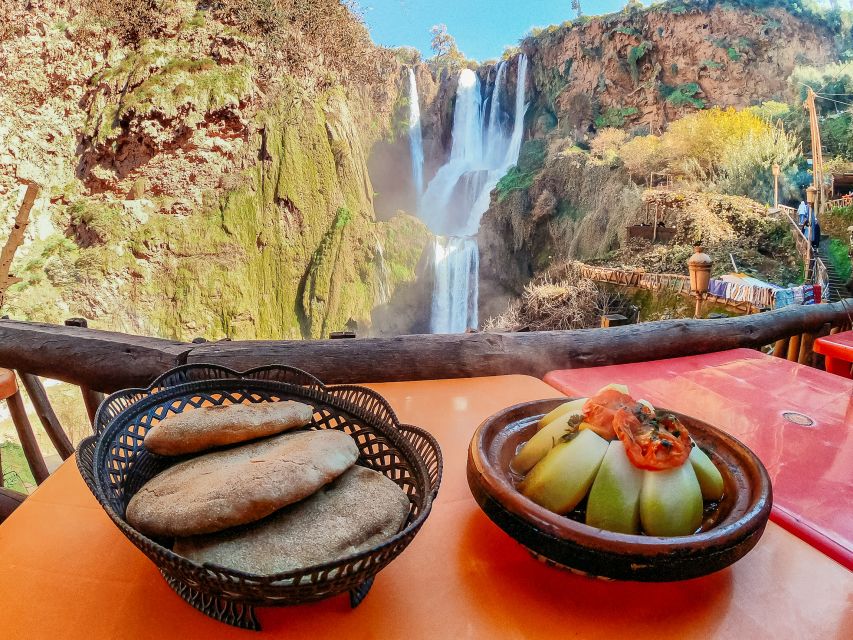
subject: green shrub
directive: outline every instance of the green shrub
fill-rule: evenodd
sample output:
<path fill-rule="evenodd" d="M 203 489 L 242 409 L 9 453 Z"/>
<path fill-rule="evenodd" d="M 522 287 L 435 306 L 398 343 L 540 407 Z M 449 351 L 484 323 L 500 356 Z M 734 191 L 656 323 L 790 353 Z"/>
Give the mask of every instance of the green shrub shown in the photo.
<path fill-rule="evenodd" d="M 676 107 L 681 107 L 690 105 L 698 109 L 705 108 L 705 101 L 695 96 L 701 89 L 697 83 L 693 82 L 673 87 L 665 84 L 660 85 L 660 92 L 666 101 Z"/>
<path fill-rule="evenodd" d="M 528 190 L 532 185 L 535 177 L 544 165 L 547 149 L 547 142 L 542 139 L 533 139 L 525 142 L 520 151 L 518 163 L 509 169 L 506 175 L 501 178 L 496 187 L 498 194 L 498 201 L 502 202 L 510 192 L 520 190 Z"/>
<path fill-rule="evenodd" d="M 643 41 L 638 45 L 631 48 L 628 55 L 628 64 L 630 73 L 635 86 L 639 81 L 639 72 L 637 66 L 638 61 L 647 53 L 652 50 L 653 44 L 648 41 Z"/>
<path fill-rule="evenodd" d="M 839 277 L 845 282 L 850 279 L 853 268 L 848 251 L 849 251 L 849 243 L 843 240 L 836 238 L 829 239 L 827 250 L 828 256 L 830 262 L 835 269 Z"/>
<path fill-rule="evenodd" d="M 726 51 L 727 55 L 729 59 L 736 62 L 740 60 L 743 55 L 733 47 L 728 47 Z"/>
<path fill-rule="evenodd" d="M 636 107 L 610 107 L 595 118 L 595 128 L 600 129 L 611 127 L 614 128 L 621 128 L 626 124 L 626 120 L 639 112 Z"/>

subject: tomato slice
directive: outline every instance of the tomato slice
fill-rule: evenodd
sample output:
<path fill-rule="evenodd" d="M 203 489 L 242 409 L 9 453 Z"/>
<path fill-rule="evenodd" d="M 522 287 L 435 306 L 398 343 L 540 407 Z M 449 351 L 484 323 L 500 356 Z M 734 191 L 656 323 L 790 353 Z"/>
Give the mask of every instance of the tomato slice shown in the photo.
<path fill-rule="evenodd" d="M 640 405 L 630 396 L 612 388 L 605 390 L 590 398 L 583 407 L 583 419 L 595 433 L 608 440 L 616 439 L 616 434 L 614 430 L 614 420 L 618 412 L 622 410 L 632 412 Z"/>
<path fill-rule="evenodd" d="M 621 409 L 614 418 L 613 424 L 616 435 L 624 444 L 629 460 L 638 468 L 652 470 L 660 470 L 678 467 L 688 459 L 692 445 L 688 431 L 674 415 L 650 416 L 645 412 Z"/>

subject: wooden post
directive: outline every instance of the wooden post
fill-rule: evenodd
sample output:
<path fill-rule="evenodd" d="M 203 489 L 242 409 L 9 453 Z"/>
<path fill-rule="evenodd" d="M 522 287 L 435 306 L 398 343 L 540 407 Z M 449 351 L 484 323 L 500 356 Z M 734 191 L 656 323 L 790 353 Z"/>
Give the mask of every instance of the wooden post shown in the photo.
<path fill-rule="evenodd" d="M 91 425 L 94 426 L 95 415 L 97 410 L 104 398 L 104 394 L 98 391 L 95 391 L 87 387 L 82 386 L 80 387 L 84 403 Z M 65 321 L 65 326 L 70 326 L 87 328 L 88 326 L 86 318 L 70 318 Z"/>
<path fill-rule="evenodd" d="M 23 404 L 20 392 L 18 391 L 6 399 L 9 411 L 30 469 L 37 483 L 41 484 L 49 475 L 44 459 L 34 435 Z"/>
<path fill-rule="evenodd" d="M 808 364 L 810 359 L 815 338 L 814 334 L 808 333 L 804 333 L 801 337 L 801 342 L 797 362 L 800 364 Z"/>
<path fill-rule="evenodd" d="M 790 337 L 789 342 L 787 355 L 786 359 L 789 361 L 794 362 L 798 361 L 801 338 L 800 334 L 797 334 Z"/>
<path fill-rule="evenodd" d="M 8 238 L 0 254 L 0 303 L 7 287 L 20 279 L 10 276 L 11 265 L 16 251 L 23 241 L 25 232 L 29 221 L 29 214 L 39 191 L 38 185 L 28 182 L 22 204 L 16 217 Z"/>
<path fill-rule="evenodd" d="M 655 214 L 652 238 L 653 245 L 656 241 L 657 233 L 657 229 L 659 217 L 659 203 L 655 202 Z"/>
<path fill-rule="evenodd" d="M 629 321 L 627 317 L 621 314 L 610 314 L 601 316 L 601 328 L 605 328 L 612 327 L 628 325 Z"/>
<path fill-rule="evenodd" d="M 19 371 L 18 374 L 43 427 L 60 457 L 65 460 L 74 453 L 74 448 L 67 435 L 63 429 L 51 405 L 44 387 L 37 376 Z"/>
<path fill-rule="evenodd" d="M 812 359 L 811 366 L 820 369 L 825 369 L 825 358 L 823 355 L 819 354 L 812 349 Z M 815 334 L 815 340 L 829 335 L 831 330 L 831 323 L 825 323 Z"/>
<path fill-rule="evenodd" d="M 773 356 L 780 358 L 786 358 L 788 349 L 788 338 L 784 338 L 776 341 L 774 345 Z"/>

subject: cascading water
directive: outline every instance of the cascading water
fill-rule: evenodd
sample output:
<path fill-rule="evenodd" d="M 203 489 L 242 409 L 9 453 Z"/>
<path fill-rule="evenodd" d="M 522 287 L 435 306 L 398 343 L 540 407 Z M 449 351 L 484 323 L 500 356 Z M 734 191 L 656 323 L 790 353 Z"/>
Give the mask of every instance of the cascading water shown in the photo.
<path fill-rule="evenodd" d="M 409 77 L 409 97 L 410 103 L 409 126 L 409 137 L 412 167 L 413 182 L 417 199 L 419 201 L 423 191 L 423 151 L 419 101 L 415 73 L 411 67 L 408 71 Z"/>
<path fill-rule="evenodd" d="M 389 282 L 390 278 L 390 272 L 387 264 L 384 258 L 384 253 L 382 244 L 377 238 L 376 245 L 376 261 L 378 292 L 378 300 L 380 304 L 385 304 L 389 302 L 390 298 Z"/>
<path fill-rule="evenodd" d="M 507 62 L 499 62 L 494 84 L 484 101 L 479 79 L 473 71 L 464 68 L 460 73 L 454 110 L 450 159 L 437 172 L 426 188 L 419 207 L 419 215 L 437 236 L 434 245 L 434 283 L 430 331 L 434 333 L 451 333 L 477 327 L 478 319 L 477 309 L 479 254 L 475 236 L 482 216 L 488 208 L 490 193 L 509 168 L 517 162 L 523 135 L 527 58 L 520 54 L 518 61 L 514 119 L 511 130 L 507 125 L 508 118 L 501 105 L 501 98 L 505 91 Z"/>

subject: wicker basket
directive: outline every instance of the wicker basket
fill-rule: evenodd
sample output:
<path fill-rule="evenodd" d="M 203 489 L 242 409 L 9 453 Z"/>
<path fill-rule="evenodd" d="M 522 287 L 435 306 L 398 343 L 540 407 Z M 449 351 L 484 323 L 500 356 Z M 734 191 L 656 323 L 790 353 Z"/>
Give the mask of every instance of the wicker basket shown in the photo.
<path fill-rule="evenodd" d="M 240 373 L 214 365 L 187 365 L 167 372 L 148 388 L 120 391 L 106 398 L 95 417 L 95 435 L 84 440 L 77 453 L 77 464 L 88 486 L 122 533 L 155 563 L 171 587 L 191 605 L 215 619 L 242 628 L 259 630 L 254 606 L 277 606 L 310 602 L 348 591 L 352 607 L 357 606 L 367 593 L 376 574 L 407 547 L 428 516 L 441 479 L 442 459 L 438 444 L 429 434 L 414 426 L 400 424 L 387 402 L 374 391 L 361 387 L 345 385 L 327 387 L 304 371 L 282 366 L 265 367 Z M 144 449 L 143 440 L 146 429 L 171 414 L 204 405 L 292 400 L 308 403 L 316 409 L 311 429 L 337 429 L 352 435 L 360 450 L 359 464 L 385 474 L 404 490 L 410 499 L 410 514 L 402 531 L 375 548 L 331 562 L 296 571 L 260 576 L 208 564 L 199 564 L 171 552 L 169 540 L 152 539 L 140 533 L 125 520 L 125 509 L 132 495 L 153 476 L 184 458 L 161 457 Z"/>

